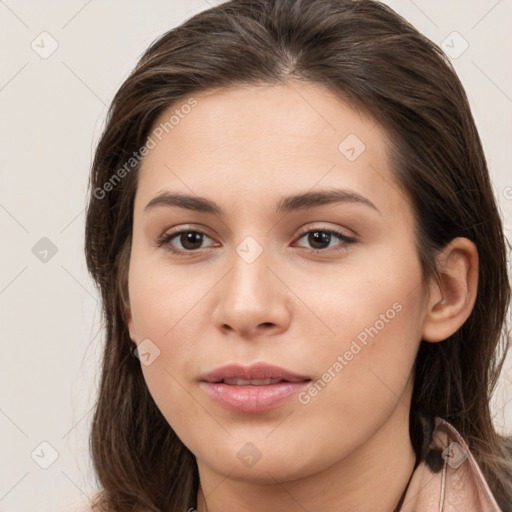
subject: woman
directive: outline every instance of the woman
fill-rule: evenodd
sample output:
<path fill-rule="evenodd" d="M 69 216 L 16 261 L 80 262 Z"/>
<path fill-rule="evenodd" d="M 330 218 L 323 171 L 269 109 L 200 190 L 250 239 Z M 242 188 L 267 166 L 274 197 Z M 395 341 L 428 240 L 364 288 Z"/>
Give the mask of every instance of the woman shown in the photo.
<path fill-rule="evenodd" d="M 441 50 L 385 5 L 369 0 L 234 0 L 198 14 L 153 43 L 115 96 L 93 163 L 86 229 L 87 266 L 101 290 L 107 331 L 100 391 L 91 434 L 92 459 L 102 488 L 94 508 L 98 510 L 229 512 L 243 510 L 409 511 L 512 510 L 512 442 L 495 433 L 488 402 L 498 378 L 509 341 L 503 331 L 510 296 L 503 231 L 478 133 L 461 83 Z"/>

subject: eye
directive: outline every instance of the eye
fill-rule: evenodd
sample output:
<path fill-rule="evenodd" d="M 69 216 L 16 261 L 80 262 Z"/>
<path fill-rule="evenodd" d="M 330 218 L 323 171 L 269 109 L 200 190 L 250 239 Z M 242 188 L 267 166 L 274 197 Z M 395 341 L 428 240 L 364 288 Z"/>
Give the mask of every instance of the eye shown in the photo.
<path fill-rule="evenodd" d="M 158 247 L 163 247 L 170 252 L 178 254 L 190 254 L 204 248 L 202 245 L 205 237 L 212 240 L 206 233 L 196 230 L 183 230 L 175 232 L 166 233 L 154 244 Z M 329 252 L 331 250 L 342 250 L 346 249 L 346 245 L 356 242 L 355 238 L 347 236 L 341 232 L 335 230 L 321 229 L 315 229 L 304 232 L 299 238 L 300 239 L 307 237 L 307 241 L 312 246 L 309 250 L 314 253 Z M 338 244 L 334 244 L 334 249 L 332 242 L 338 241 Z M 176 243 L 180 245 L 176 247 Z"/>
<path fill-rule="evenodd" d="M 313 229 L 302 234 L 299 239 L 307 237 L 307 242 L 311 244 L 312 248 L 310 250 L 315 253 L 326 252 L 332 248 L 331 242 L 335 241 L 342 242 L 337 244 L 338 248 L 337 250 L 341 250 L 346 249 L 346 245 L 356 242 L 356 239 L 348 236 L 336 230 L 318 229 Z"/>
<path fill-rule="evenodd" d="M 202 248 L 203 237 L 211 238 L 203 232 L 195 230 L 184 230 L 165 234 L 155 243 L 159 247 L 165 246 L 166 249 L 174 253 L 187 253 L 194 252 Z M 174 238 L 182 247 L 176 247 L 172 245 Z"/>

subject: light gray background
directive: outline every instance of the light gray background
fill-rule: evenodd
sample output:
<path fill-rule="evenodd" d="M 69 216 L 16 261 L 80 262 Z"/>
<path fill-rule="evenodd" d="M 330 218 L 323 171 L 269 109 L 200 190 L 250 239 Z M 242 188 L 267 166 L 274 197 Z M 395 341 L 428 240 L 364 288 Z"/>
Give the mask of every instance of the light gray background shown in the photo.
<path fill-rule="evenodd" d="M 75 505 L 93 495 L 95 490 L 87 443 L 87 437 L 96 390 L 103 333 L 100 321 L 98 296 L 86 271 L 83 249 L 85 190 L 94 147 L 102 128 L 108 103 L 143 51 L 155 38 L 192 15 L 220 2 L 201 0 L 134 1 L 64 0 L 44 1 L 0 0 L 0 57 L 1 161 L 0 216 L 2 240 L 0 255 L 1 372 L 0 403 L 0 511 L 13 512 L 75 510 Z M 512 214 L 511 136 L 512 132 L 512 72 L 509 58 L 512 44 L 512 0 L 494 0 L 396 0 L 387 2 L 436 43 L 445 45 L 468 94 L 486 152 L 497 197 L 501 204 L 509 240 Z M 510 357 L 493 402 L 497 429 L 512 433 L 512 390 Z M 57 247 L 57 254 L 48 253 L 44 263 L 31 250 L 45 236 Z M 40 442 L 48 442 L 59 456 L 47 470 L 39 466 L 51 462 L 52 450 Z M 59 45 L 55 52 L 44 60 L 39 54 L 51 51 L 52 37 Z M 39 35 L 45 30 L 52 36 Z"/>

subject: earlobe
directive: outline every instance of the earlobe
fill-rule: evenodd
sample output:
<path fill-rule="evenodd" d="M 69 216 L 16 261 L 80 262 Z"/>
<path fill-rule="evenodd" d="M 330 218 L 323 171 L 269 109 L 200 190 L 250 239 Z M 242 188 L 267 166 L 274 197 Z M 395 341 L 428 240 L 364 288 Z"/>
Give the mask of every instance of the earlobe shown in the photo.
<path fill-rule="evenodd" d="M 438 256 L 436 260 L 439 276 L 439 281 L 432 278 L 430 285 L 430 295 L 423 324 L 422 339 L 429 342 L 436 342 L 443 341 L 457 331 L 464 323 L 470 315 L 476 300 L 478 281 L 478 252 L 473 242 L 466 238 L 459 237 L 452 240 Z"/>

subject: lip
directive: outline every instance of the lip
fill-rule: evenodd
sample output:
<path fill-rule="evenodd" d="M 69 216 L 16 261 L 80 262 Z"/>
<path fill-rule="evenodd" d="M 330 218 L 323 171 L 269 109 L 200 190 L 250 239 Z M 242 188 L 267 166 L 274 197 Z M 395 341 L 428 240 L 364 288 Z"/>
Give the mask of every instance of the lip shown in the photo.
<path fill-rule="evenodd" d="M 249 366 L 234 364 L 221 367 L 200 377 L 200 385 L 214 401 L 226 409 L 242 412 L 261 412 L 275 408 L 284 403 L 298 393 L 311 381 L 310 377 L 297 374 L 277 366 L 265 363 L 257 363 Z M 280 382 L 258 385 L 251 384 L 243 385 L 221 382 L 225 379 L 263 380 L 269 379 L 281 381 Z"/>

